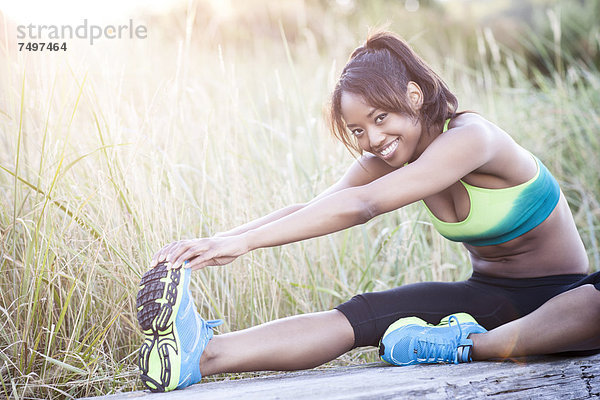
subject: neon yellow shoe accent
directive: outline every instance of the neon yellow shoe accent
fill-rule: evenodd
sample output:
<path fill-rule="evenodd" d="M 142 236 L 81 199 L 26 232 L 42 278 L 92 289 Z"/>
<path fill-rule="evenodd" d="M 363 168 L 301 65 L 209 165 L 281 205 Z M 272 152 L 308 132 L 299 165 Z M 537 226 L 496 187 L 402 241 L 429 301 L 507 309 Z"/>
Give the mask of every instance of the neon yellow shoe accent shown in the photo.
<path fill-rule="evenodd" d="M 415 325 L 420 325 L 425 327 L 427 326 L 431 326 L 433 325 L 429 324 L 420 318 L 412 316 L 413 317 L 409 317 L 401 318 L 389 326 L 385 332 L 382 338 L 384 337 L 393 331 L 403 326 L 408 325 L 414 324 Z"/>
<path fill-rule="evenodd" d="M 478 324 L 474 317 L 467 313 L 457 313 L 453 314 L 457 319 L 460 324 L 463 325 L 466 323 L 471 323 Z M 438 326 L 442 326 L 449 325 L 449 319 L 451 315 L 448 315 L 441 320 L 439 324 L 435 325 Z"/>
<path fill-rule="evenodd" d="M 138 320 L 145 335 L 144 341 L 139 352 L 138 362 L 143 383 L 153 392 L 162 392 L 186 387 L 200 381 L 202 376 L 199 367 L 199 361 L 206 346 L 213 336 L 212 328 L 221 324 L 221 320 L 205 321 L 198 314 L 189 290 L 191 270 L 186 268 L 168 270 L 165 264 L 159 264 L 143 276 L 137 298 Z"/>

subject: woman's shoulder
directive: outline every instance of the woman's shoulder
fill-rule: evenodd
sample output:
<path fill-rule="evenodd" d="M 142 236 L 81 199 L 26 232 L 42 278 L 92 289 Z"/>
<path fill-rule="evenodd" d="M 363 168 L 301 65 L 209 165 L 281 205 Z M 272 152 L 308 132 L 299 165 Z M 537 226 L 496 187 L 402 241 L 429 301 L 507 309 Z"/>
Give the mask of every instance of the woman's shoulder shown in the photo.
<path fill-rule="evenodd" d="M 509 147 L 518 146 L 510 134 L 505 131 L 493 122 L 479 114 L 474 112 L 462 112 L 451 119 L 447 131 L 460 140 L 474 141 L 478 141 L 486 148 L 490 147 L 496 150 L 500 150 L 505 147 Z"/>
<path fill-rule="evenodd" d="M 489 155 L 488 161 L 475 171 L 467 176 L 465 180 L 474 186 L 487 187 L 507 187 L 524 182 L 536 173 L 537 165 L 530 152 L 522 147 L 505 131 L 497 125 L 477 113 L 467 112 L 459 115 L 450 122 L 449 131 L 453 130 L 460 136 L 474 140 L 479 140 L 483 145 L 479 147 L 481 151 L 486 151 Z"/>
<path fill-rule="evenodd" d="M 469 111 L 458 113 L 458 114 L 451 119 L 448 128 L 450 129 L 461 128 L 465 128 L 477 130 L 488 130 L 492 128 L 500 129 L 497 125 L 487 119 L 480 114 L 475 112 Z"/>

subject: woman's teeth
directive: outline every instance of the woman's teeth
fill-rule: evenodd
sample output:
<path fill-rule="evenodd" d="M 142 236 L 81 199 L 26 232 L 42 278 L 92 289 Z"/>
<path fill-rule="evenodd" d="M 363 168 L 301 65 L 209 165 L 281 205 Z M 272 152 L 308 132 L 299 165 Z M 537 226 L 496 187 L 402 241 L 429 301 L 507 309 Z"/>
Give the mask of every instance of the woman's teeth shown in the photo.
<path fill-rule="evenodd" d="M 392 142 L 386 147 L 380 151 L 380 153 L 383 157 L 387 157 L 388 156 L 397 148 L 398 144 L 398 139 L 397 139 Z"/>

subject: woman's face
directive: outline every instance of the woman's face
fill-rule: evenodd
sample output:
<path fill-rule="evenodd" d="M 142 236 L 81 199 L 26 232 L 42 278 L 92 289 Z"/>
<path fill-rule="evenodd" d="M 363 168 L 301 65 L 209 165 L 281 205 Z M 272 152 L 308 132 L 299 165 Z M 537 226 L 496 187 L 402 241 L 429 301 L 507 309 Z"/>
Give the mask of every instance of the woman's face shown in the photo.
<path fill-rule="evenodd" d="M 407 115 L 380 110 L 365 103 L 362 96 L 347 92 L 343 92 L 341 98 L 341 107 L 342 115 L 347 127 L 356 138 L 362 150 L 373 154 L 380 158 L 389 165 L 397 168 L 402 167 L 405 163 L 414 161 L 424 149 L 419 146 L 422 128 L 420 121 Z"/>

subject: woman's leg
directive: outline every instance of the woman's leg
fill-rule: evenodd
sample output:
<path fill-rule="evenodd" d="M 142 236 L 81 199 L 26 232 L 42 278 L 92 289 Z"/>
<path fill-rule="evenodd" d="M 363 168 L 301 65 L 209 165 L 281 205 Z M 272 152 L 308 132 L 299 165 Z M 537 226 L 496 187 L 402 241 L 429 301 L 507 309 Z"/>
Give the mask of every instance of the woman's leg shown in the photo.
<path fill-rule="evenodd" d="M 348 351 L 354 346 L 354 331 L 347 319 L 339 310 L 300 315 L 277 320 L 243 330 L 214 336 L 207 346 L 200 360 L 200 370 L 203 376 L 220 373 L 271 370 L 294 370 L 311 368 L 334 359 Z"/>
<path fill-rule="evenodd" d="M 426 282 L 406 285 L 386 291 L 360 294 L 338 307 L 341 311 L 335 310 L 289 317 L 240 331 L 214 336 L 205 349 L 200 360 L 200 370 L 203 376 L 220 373 L 266 370 L 293 370 L 311 368 L 336 358 L 354 347 L 367 346 L 377 346 L 380 338 L 391 323 L 402 317 L 416 315 L 434 324 L 439 322 L 442 317 L 455 312 L 469 312 L 481 322 L 494 327 L 518 317 L 517 312 L 505 296 L 490 290 L 484 290 L 475 282 Z"/>
<path fill-rule="evenodd" d="M 536 310 L 520 319 L 515 320 L 483 334 L 473 334 L 469 337 L 473 342 L 473 352 L 472 356 L 474 360 L 482 360 L 494 358 L 504 358 L 569 351 L 600 349 L 600 291 L 592 285 L 588 284 L 563 293 L 549 300 Z"/>

